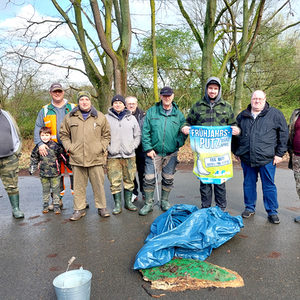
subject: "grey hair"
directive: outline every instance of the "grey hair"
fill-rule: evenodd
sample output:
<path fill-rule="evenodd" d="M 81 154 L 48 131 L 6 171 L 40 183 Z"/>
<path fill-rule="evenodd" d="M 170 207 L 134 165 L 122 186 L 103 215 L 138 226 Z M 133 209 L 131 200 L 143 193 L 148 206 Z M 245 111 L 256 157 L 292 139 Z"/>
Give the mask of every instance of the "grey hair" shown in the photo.
<path fill-rule="evenodd" d="M 134 96 L 127 96 L 125 99 L 126 104 L 128 101 L 128 100 L 132 99 L 136 101 L 136 103 L 138 103 L 138 99 Z"/>
<path fill-rule="evenodd" d="M 264 91 L 260 90 L 256 90 L 252 93 L 251 98 L 252 100 L 254 93 L 259 92 L 263 93 L 265 100 L 266 98 L 266 93 Z"/>

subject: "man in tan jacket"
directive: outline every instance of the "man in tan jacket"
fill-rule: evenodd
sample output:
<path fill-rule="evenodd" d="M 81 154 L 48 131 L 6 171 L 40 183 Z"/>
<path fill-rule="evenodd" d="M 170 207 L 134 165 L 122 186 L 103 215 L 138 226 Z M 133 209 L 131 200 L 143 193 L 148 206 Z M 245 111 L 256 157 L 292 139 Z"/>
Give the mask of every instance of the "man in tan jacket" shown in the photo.
<path fill-rule="evenodd" d="M 104 173 L 103 166 L 106 164 L 107 150 L 111 138 L 110 131 L 110 127 L 108 122 L 103 114 L 92 106 L 90 93 L 85 91 L 80 91 L 77 96 L 78 102 L 78 106 L 73 109 L 63 120 L 60 131 L 60 138 L 66 151 L 70 154 L 70 163 L 72 166 L 74 178 L 74 212 L 69 220 L 75 221 L 86 215 L 85 209 L 86 205 L 86 189 L 89 178 L 91 183 L 94 195 L 95 207 L 98 208 L 98 212 L 101 217 L 109 217 L 110 215 L 106 207 L 106 201 L 104 187 Z"/>

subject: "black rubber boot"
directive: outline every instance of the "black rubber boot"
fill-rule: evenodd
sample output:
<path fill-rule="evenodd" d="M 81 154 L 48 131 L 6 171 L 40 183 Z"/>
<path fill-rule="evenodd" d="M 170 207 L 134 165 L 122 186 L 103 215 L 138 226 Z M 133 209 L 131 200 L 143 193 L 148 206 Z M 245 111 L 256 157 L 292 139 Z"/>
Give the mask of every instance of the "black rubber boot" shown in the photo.
<path fill-rule="evenodd" d="M 144 216 L 148 214 L 148 213 L 153 211 L 154 193 L 154 191 L 144 191 L 145 193 L 145 205 L 140 209 L 139 214 L 140 215 Z"/>
<path fill-rule="evenodd" d="M 24 214 L 19 208 L 19 193 L 16 194 L 10 195 L 9 196 L 10 201 L 12 208 L 12 213 L 14 217 L 14 218 L 18 219 L 20 218 L 24 218 Z"/>
<path fill-rule="evenodd" d="M 125 208 L 131 211 L 136 211 L 137 209 L 137 207 L 131 202 L 132 196 L 132 191 L 131 191 L 124 189 L 124 203 L 125 201 L 124 206 Z"/>
<path fill-rule="evenodd" d="M 121 201 L 121 192 L 118 193 L 114 194 L 113 193 L 114 203 L 115 201 L 115 206 L 112 213 L 115 215 L 120 214 L 122 212 Z"/>

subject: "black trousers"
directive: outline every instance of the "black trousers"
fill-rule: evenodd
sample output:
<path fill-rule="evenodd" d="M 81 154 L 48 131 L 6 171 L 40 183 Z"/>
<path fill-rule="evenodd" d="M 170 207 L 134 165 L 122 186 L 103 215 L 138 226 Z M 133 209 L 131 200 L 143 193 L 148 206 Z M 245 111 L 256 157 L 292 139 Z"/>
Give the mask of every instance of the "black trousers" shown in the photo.
<path fill-rule="evenodd" d="M 137 180 L 137 176 L 135 177 L 134 182 L 134 187 L 133 194 L 138 195 L 138 188 L 143 195 L 144 193 L 143 187 L 143 183 L 145 168 L 145 153 L 139 149 L 137 149 L 136 152 L 136 164 L 138 176 L 138 182 Z"/>
<path fill-rule="evenodd" d="M 212 192 L 214 188 L 214 193 L 216 206 L 218 206 L 223 210 L 225 209 L 227 204 L 226 197 L 226 190 L 225 183 L 219 184 L 205 184 L 200 181 L 200 192 L 202 205 L 201 206 L 202 208 L 206 208 L 211 207 L 212 201 Z"/>

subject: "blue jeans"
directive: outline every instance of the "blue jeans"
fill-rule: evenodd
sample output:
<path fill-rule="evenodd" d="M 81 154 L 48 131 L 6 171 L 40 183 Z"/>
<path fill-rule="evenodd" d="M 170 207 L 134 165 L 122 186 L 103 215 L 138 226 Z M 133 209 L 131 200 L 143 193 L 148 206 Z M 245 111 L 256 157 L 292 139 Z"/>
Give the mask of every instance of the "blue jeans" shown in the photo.
<path fill-rule="evenodd" d="M 144 191 L 148 192 L 150 191 L 154 191 L 155 187 L 155 175 L 154 162 L 157 173 L 157 177 L 161 171 L 162 181 L 162 189 L 169 191 L 171 190 L 173 186 L 174 176 L 178 162 L 177 157 L 177 151 L 173 153 L 164 157 L 158 155 L 152 160 L 150 157 L 146 156 L 145 161 L 145 166 L 144 187 Z"/>
<path fill-rule="evenodd" d="M 260 174 L 261 182 L 262 182 L 263 200 L 265 209 L 269 216 L 277 214 L 278 205 L 277 196 L 277 190 L 274 181 L 275 177 L 276 165 L 273 165 L 273 161 L 272 161 L 266 165 L 258 167 L 251 167 L 243 162 L 240 163 L 243 169 L 244 179 L 243 185 L 245 209 L 254 213 L 257 199 L 257 191 L 256 187 L 258 178 L 258 173 Z"/>

